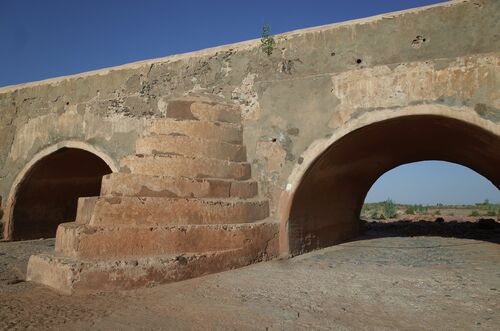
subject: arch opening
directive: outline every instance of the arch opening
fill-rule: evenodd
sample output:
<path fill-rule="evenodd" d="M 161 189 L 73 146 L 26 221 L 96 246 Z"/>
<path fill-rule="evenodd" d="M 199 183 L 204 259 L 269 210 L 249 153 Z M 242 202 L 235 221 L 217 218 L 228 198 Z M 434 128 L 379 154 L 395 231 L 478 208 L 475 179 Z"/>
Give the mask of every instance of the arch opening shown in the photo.
<path fill-rule="evenodd" d="M 57 227 L 60 223 L 74 221 L 76 216 L 78 198 L 82 197 L 99 195 L 103 176 L 112 172 L 111 168 L 105 161 L 95 154 L 83 149 L 63 147 L 37 161 L 26 174 L 18 187 L 13 208 L 11 225 L 12 239 L 17 240 L 24 240 L 55 237 Z"/>
<path fill-rule="evenodd" d="M 429 160 L 447 161 L 465 166 L 484 176 L 500 189 L 500 136 L 475 125 L 457 119 L 435 115 L 409 115 L 376 122 L 352 131 L 333 143 L 315 159 L 304 174 L 292 198 L 288 218 L 288 249 L 290 254 L 294 255 L 344 242 L 358 235 L 360 227 L 360 213 L 366 196 L 373 183 L 382 175 L 397 166 L 413 162 Z"/>

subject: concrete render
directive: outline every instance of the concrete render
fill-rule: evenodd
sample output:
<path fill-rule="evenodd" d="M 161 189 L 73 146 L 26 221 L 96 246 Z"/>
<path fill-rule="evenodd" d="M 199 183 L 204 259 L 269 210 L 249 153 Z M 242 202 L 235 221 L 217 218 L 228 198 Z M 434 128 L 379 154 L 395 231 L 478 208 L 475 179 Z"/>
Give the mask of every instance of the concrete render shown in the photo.
<path fill-rule="evenodd" d="M 113 175 L 103 181 L 100 201 L 82 200 L 77 215 L 87 215 L 93 227 L 117 220 L 117 214 L 109 214 L 108 220 L 91 216 L 95 209 L 109 210 L 106 205 L 122 204 L 140 216 L 142 206 L 128 205 L 125 197 L 110 197 L 118 185 L 122 195 L 147 196 L 147 203 L 162 216 L 161 205 L 150 193 L 172 187 L 192 197 L 203 196 L 203 186 L 210 198 L 232 199 L 231 193 L 219 193 L 224 184 L 201 180 L 208 173 L 210 178 L 228 179 L 240 186 L 234 198 L 259 199 L 243 202 L 254 206 L 219 207 L 226 224 L 262 220 L 267 214 L 268 231 L 249 224 L 241 236 L 255 240 L 254 247 L 272 248 L 267 257 L 295 255 L 344 241 L 356 235 L 360 208 L 369 187 L 384 172 L 400 164 L 429 159 L 439 159 L 463 164 L 482 174 L 500 188 L 500 39 L 500 2 L 492 0 L 456 1 L 358 20 L 275 35 L 277 46 L 269 57 L 259 49 L 260 41 L 256 40 L 38 82 L 0 88 L 0 190 L 4 239 L 12 239 L 15 227 L 14 211 L 18 192 L 33 167 L 46 157 L 63 148 L 81 149 L 97 156 L 106 163 Z M 168 118 L 177 120 L 187 138 L 177 137 L 159 141 L 144 136 L 145 132 L 162 133 L 170 131 Z M 195 184 L 164 183 L 159 184 L 148 176 L 190 177 Z M 63 225 L 60 231 L 82 238 L 74 225 Z M 139 174 L 127 186 L 116 177 Z M 89 251 L 69 255 L 78 256 L 110 257 Z M 238 255 L 231 255 L 224 268 L 241 265 L 233 261 Z M 105 252 L 114 256 L 126 251 L 124 246 L 117 244 L 115 253 Z M 206 158 L 202 164 L 184 160 L 188 157 Z M 157 155 L 168 153 L 171 159 L 166 163 Z M 212 145 L 217 136 L 228 145 Z M 95 235 L 86 248 L 103 239 Z M 122 216 L 127 224 L 133 224 L 135 218 Z M 133 238 L 138 232 L 132 228 L 126 238 Z M 66 253 L 72 249 L 59 240 Z M 221 124 L 201 127 L 210 121 Z M 256 262 L 261 258 L 252 258 L 244 263 Z M 269 237 L 277 240 L 269 247 Z M 192 210 L 189 201 L 184 210 Z M 201 223 L 209 216 L 201 216 Z"/>

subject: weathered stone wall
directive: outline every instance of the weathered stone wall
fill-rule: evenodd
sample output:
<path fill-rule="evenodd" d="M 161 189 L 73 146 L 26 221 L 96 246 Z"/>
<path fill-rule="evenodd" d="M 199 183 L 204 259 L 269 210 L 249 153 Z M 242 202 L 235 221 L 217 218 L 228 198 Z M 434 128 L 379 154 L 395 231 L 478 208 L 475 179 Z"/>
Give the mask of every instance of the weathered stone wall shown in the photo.
<path fill-rule="evenodd" d="M 61 78 L 0 89 L 0 194 L 5 205 L 15 178 L 39 152 L 62 141 L 85 142 L 117 162 L 120 158 L 133 152 L 136 138 L 152 119 L 164 116 L 169 101 L 186 94 L 214 94 L 242 106 L 244 121 L 244 137 L 255 180 L 259 180 L 262 193 L 271 199 L 271 210 L 276 215 L 280 195 L 287 185 L 292 170 L 304 161 L 303 153 L 317 140 L 330 137 L 352 120 L 382 110 L 398 111 L 401 107 L 426 104 L 447 105 L 498 126 L 500 119 L 500 36 L 500 2 L 495 0 L 454 1 L 434 6 L 355 21 L 287 33 L 276 36 L 277 47 L 270 57 L 261 52 L 257 40 Z"/>

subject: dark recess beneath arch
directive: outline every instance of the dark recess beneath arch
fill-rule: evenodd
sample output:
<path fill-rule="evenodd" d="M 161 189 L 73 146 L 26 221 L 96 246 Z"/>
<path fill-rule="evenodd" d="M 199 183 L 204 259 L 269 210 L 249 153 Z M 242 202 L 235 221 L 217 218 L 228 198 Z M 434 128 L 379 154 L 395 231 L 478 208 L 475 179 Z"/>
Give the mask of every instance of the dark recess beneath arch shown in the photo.
<path fill-rule="evenodd" d="M 348 240 L 356 236 L 359 230 L 359 216 L 366 195 L 373 183 L 386 172 L 402 164 L 427 160 L 442 160 L 464 165 L 489 179 L 496 187 L 500 189 L 500 137 L 478 127 L 456 119 L 432 115 L 413 115 L 383 121 L 368 125 L 352 132 L 335 142 L 315 160 L 306 172 L 294 195 L 288 221 L 288 236 L 290 254 L 295 255 Z"/>
<path fill-rule="evenodd" d="M 13 214 L 13 239 L 20 240 L 55 237 L 57 227 L 59 223 L 75 221 L 78 197 L 95 196 L 99 195 L 101 186 L 102 176 L 112 172 L 110 168 L 101 158 L 90 152 L 81 149 L 71 148 L 63 148 L 38 161 L 29 172 L 19 187 L 16 197 Z"/>

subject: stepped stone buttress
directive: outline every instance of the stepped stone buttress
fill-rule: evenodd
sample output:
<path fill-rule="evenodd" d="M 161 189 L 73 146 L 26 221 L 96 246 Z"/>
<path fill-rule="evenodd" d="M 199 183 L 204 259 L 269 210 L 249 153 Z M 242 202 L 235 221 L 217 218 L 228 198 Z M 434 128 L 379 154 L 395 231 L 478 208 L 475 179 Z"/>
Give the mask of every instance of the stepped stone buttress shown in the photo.
<path fill-rule="evenodd" d="M 259 197 L 257 183 L 251 179 L 251 166 L 246 161 L 246 150 L 243 144 L 240 110 L 230 105 L 207 99 L 198 98 L 172 101 L 168 105 L 166 118 L 156 119 L 136 143 L 136 154 L 122 158 L 120 172 L 107 175 L 103 178 L 100 196 L 79 198 L 76 222 L 59 224 L 56 236 L 55 253 L 32 256 L 29 261 L 27 279 L 45 284 L 66 293 L 82 290 L 98 290 L 127 289 L 180 280 L 234 268 L 275 257 L 278 249 L 278 224 L 270 219 L 268 201 Z"/>

